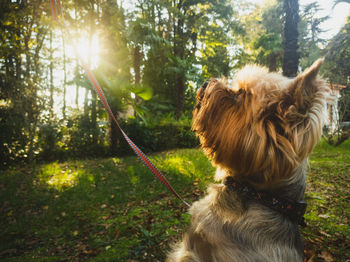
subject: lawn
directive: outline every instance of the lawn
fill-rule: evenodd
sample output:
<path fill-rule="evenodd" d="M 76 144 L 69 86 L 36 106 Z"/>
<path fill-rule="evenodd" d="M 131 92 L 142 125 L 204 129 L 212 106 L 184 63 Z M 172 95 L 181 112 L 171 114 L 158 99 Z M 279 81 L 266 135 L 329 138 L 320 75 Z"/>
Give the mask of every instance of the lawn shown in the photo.
<path fill-rule="evenodd" d="M 190 220 L 184 205 L 170 194 L 135 157 L 126 157 L 43 164 L 10 169 L 0 175 L 0 199 L 1 203 L 0 224 L 0 257 L 2 261 L 163 261 L 171 243 L 180 237 Z M 347 261 L 350 257 L 350 228 L 349 224 L 350 208 L 349 200 L 350 164 L 350 140 L 339 147 L 333 148 L 322 142 L 315 150 L 310 160 L 311 169 L 308 173 L 307 201 L 309 205 L 306 216 L 308 227 L 301 230 L 305 240 L 305 250 L 308 261 Z M 206 186 L 212 181 L 214 169 L 199 149 L 186 149 L 170 151 L 152 155 L 151 159 L 168 179 L 181 196 L 191 203 L 204 194 Z"/>

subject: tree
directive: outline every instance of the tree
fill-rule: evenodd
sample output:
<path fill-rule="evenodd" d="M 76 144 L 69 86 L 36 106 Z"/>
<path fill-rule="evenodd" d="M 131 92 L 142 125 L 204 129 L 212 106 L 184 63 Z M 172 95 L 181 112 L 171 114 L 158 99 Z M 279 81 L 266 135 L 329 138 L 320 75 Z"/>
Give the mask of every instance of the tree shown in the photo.
<path fill-rule="evenodd" d="M 254 6 L 252 10 L 246 14 L 239 16 L 244 27 L 244 32 L 239 33 L 243 48 L 239 48 L 240 52 L 237 57 L 237 64 L 236 68 L 240 68 L 248 63 L 256 63 L 268 67 L 270 72 L 276 71 L 282 66 L 283 48 L 282 42 L 283 32 L 283 25 L 281 21 L 283 18 L 283 7 L 281 1 L 267 1 L 264 6 Z"/>
<path fill-rule="evenodd" d="M 283 71 L 283 75 L 289 77 L 293 77 L 297 75 L 299 62 L 298 43 L 298 24 L 300 19 L 299 14 L 299 5 L 298 0 L 284 0 L 283 5 L 283 9 L 285 14 L 284 29 L 284 37 L 283 42 L 284 50 L 283 63 L 282 67 Z"/>
<path fill-rule="evenodd" d="M 131 62 L 130 51 L 128 47 L 127 32 L 127 18 L 125 9 L 116 2 L 106 1 L 101 6 L 101 22 L 109 34 L 104 35 L 105 44 L 108 48 L 101 55 L 104 62 L 96 71 L 96 75 L 105 91 L 112 110 L 118 120 L 119 115 L 124 109 L 130 96 L 132 79 L 131 72 Z M 108 118 L 109 122 L 109 142 L 110 152 L 117 153 L 117 151 L 124 138 L 111 118 Z"/>
<path fill-rule="evenodd" d="M 282 19 L 283 13 L 282 6 L 280 2 L 276 2 L 276 3 L 268 7 L 263 10 L 262 19 L 263 32 L 259 38 L 254 41 L 254 47 L 258 50 L 257 58 L 257 62 L 264 65 L 268 66 L 270 72 L 276 71 L 281 66 L 281 62 L 283 53 L 282 39 L 283 29 L 282 25 L 279 21 Z"/>
<path fill-rule="evenodd" d="M 30 1 L 2 1 L 0 5 L 0 29 L 2 33 L 0 37 L 1 46 L 0 53 L 0 99 L 1 103 L 0 110 L 0 142 L 3 147 L 0 153 L 0 157 L 1 161 L 0 166 L 6 166 L 16 159 L 32 159 L 34 155 L 35 145 L 35 140 L 38 130 L 38 125 L 42 104 L 39 94 L 44 85 L 42 65 L 39 61 L 40 59 L 40 54 L 47 31 L 47 26 L 42 21 L 43 11 L 47 12 L 48 8 L 47 4 L 39 0 L 34 0 Z"/>
<path fill-rule="evenodd" d="M 348 85 L 350 80 L 350 19 L 349 15 L 345 24 L 340 30 L 337 35 L 332 38 L 326 48 L 325 64 L 322 71 L 325 77 L 327 77 L 331 83 L 335 83 L 339 84 Z"/>
<path fill-rule="evenodd" d="M 142 77 L 145 85 L 152 87 L 155 95 L 154 98 L 165 102 L 168 106 L 168 113 L 175 110 L 178 117 L 184 112 L 185 94 L 189 81 L 192 80 L 193 73 L 200 67 L 200 64 L 207 63 L 206 66 L 212 66 L 216 62 L 228 64 L 228 53 L 227 48 L 231 32 L 227 29 L 232 28 L 234 17 L 232 8 L 228 1 L 224 0 L 216 1 L 210 1 L 203 3 L 197 0 L 185 1 L 181 0 L 165 1 L 155 1 L 148 0 L 139 2 L 137 9 L 140 16 L 135 22 L 140 21 L 147 26 L 141 25 L 146 35 L 145 39 L 142 39 L 143 56 L 144 58 L 143 62 L 144 66 Z M 224 70 L 221 74 L 228 73 L 229 69 L 222 64 L 220 68 L 213 70 Z M 211 60 L 217 54 L 222 58 L 224 54 L 224 59 L 219 59 Z M 205 50 L 199 57 L 198 50 Z M 150 36 L 154 40 L 150 41 L 145 41 L 146 39 L 150 40 Z M 205 61 L 210 55 L 210 60 Z"/>
<path fill-rule="evenodd" d="M 299 24 L 299 42 L 300 62 L 300 66 L 304 69 L 312 65 L 312 63 L 322 56 L 323 51 L 322 48 L 327 42 L 325 39 L 320 38 L 320 34 L 325 31 L 321 29 L 321 24 L 328 20 L 330 16 L 318 17 L 316 15 L 321 9 L 317 2 L 312 2 L 304 7 L 301 14 L 301 20 Z"/>
<path fill-rule="evenodd" d="M 348 87 L 341 91 L 341 96 L 338 103 L 338 108 L 339 118 L 336 124 L 336 128 L 331 132 L 327 132 L 326 139 L 330 144 L 339 145 L 350 137 L 350 129 L 347 129 L 342 126 L 342 121 L 350 121 L 350 94 L 349 90 L 350 80 L 350 15 L 349 15 L 344 26 L 340 30 L 337 35 L 333 37 L 326 48 L 326 52 L 325 61 L 322 72 L 331 84 L 341 84 Z"/>

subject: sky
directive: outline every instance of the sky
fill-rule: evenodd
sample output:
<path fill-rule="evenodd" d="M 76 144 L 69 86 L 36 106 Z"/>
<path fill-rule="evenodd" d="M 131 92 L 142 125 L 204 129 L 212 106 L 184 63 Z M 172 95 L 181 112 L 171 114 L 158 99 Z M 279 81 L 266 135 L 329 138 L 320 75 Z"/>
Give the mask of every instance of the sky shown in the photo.
<path fill-rule="evenodd" d="M 321 34 L 321 38 L 329 39 L 336 35 L 344 24 L 347 16 L 350 12 L 350 4 L 344 3 L 340 3 L 336 5 L 334 9 L 332 9 L 334 1 L 332 0 L 317 0 L 320 6 L 323 10 L 319 12 L 319 16 L 321 17 L 329 15 L 331 19 L 329 19 L 321 25 L 321 28 L 328 31 Z M 300 10 L 304 6 L 310 3 L 315 2 L 315 0 L 299 0 Z M 258 4 L 264 4 L 265 1 L 257 0 L 251 0 L 249 1 Z"/>

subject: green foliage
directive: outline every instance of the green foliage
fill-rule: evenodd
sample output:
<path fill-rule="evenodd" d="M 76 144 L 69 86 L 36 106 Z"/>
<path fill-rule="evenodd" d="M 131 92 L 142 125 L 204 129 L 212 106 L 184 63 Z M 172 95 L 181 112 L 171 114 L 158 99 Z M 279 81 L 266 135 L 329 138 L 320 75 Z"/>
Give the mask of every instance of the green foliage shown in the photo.
<path fill-rule="evenodd" d="M 43 102 L 39 95 L 39 91 L 43 89 L 42 84 L 43 73 L 42 71 L 43 65 L 39 63 L 39 55 L 42 50 L 43 44 L 47 31 L 47 25 L 45 21 L 42 17 L 48 6 L 40 1 L 32 1 L 30 5 L 26 2 L 21 4 L 9 1 L 3 1 L 0 5 L 0 41 L 1 45 L 0 50 L 0 117 L 0 144 L 4 146 L 4 150 L 1 150 L 0 157 L 0 169 L 7 166 L 17 160 L 18 161 L 26 159 L 33 160 L 34 152 L 35 134 L 37 127 L 40 112 L 42 109 Z"/>
<path fill-rule="evenodd" d="M 38 139 L 39 143 L 38 141 L 37 147 L 40 148 L 41 152 L 40 153 L 40 157 L 50 161 L 54 160 L 58 158 L 59 158 L 59 153 L 60 147 L 59 149 L 58 143 L 62 138 L 62 133 L 59 132 L 59 128 L 58 125 L 53 122 L 49 122 L 51 123 L 44 124 L 39 126 Z"/>
<path fill-rule="evenodd" d="M 283 48 L 282 43 L 283 27 L 281 22 L 277 22 L 282 20 L 283 14 L 282 6 L 281 2 L 276 2 L 275 4 L 267 7 L 263 10 L 262 19 L 262 25 L 265 32 L 257 38 L 253 44 L 256 50 L 257 54 L 257 62 L 264 65 L 268 66 L 270 71 L 276 71 L 280 68 L 282 64 Z"/>
<path fill-rule="evenodd" d="M 263 65 L 269 68 L 270 71 L 278 71 L 282 64 L 283 50 L 282 40 L 283 32 L 283 16 L 282 1 L 269 1 L 266 5 L 254 8 L 246 15 L 241 16 L 241 20 L 245 27 L 245 33 L 242 37 L 242 41 L 244 45 L 244 50 L 241 50 L 237 57 L 238 60 L 237 65 L 237 69 L 248 63 L 255 63 Z"/>
<path fill-rule="evenodd" d="M 326 22 L 330 18 L 327 16 L 321 17 L 317 17 L 317 13 L 322 10 L 317 2 L 312 2 L 304 7 L 301 13 L 301 20 L 299 23 L 299 50 L 301 57 L 300 61 L 300 65 L 303 70 L 307 67 L 311 66 L 314 61 L 315 61 L 323 55 L 323 51 L 321 48 L 326 42 L 326 40 L 321 38 L 319 35 L 325 31 L 321 29 L 321 25 Z"/>
<path fill-rule="evenodd" d="M 135 119 L 130 119 L 122 124 L 123 129 L 133 141 L 136 144 L 145 152 L 154 152 L 166 150 L 174 148 L 189 148 L 198 146 L 199 142 L 195 135 L 191 130 L 191 121 L 184 119 L 181 121 L 175 120 L 173 115 L 168 115 L 170 116 L 154 121 L 149 121 L 148 125 Z M 121 154 L 130 153 L 132 152 L 129 146 L 126 142 L 123 137 L 120 136 L 118 145 L 114 152 Z"/>
<path fill-rule="evenodd" d="M 348 16 L 345 25 L 341 29 L 337 35 L 331 40 L 326 49 L 327 51 L 325 59 L 325 63 L 323 67 L 323 73 L 329 80 L 332 83 L 342 84 L 345 85 L 349 84 L 350 74 L 350 16 Z"/>
<path fill-rule="evenodd" d="M 83 114 L 77 113 L 73 115 L 67 123 L 66 127 L 62 127 L 61 132 L 64 134 L 63 139 L 58 142 L 61 146 L 64 151 L 64 157 L 66 158 L 70 157 L 74 158 L 85 157 L 90 157 L 105 156 L 108 150 L 107 147 L 107 127 L 105 122 L 99 120 L 98 127 L 98 143 L 92 143 L 91 126 L 90 119 Z"/>
<path fill-rule="evenodd" d="M 161 1 L 143 0 L 130 7 L 119 1 L 70 1 L 62 3 L 66 22 L 71 33 L 67 34 L 52 18 L 48 1 L 34 0 L 30 2 L 6 1 L 0 3 L 0 84 L 0 141 L 4 148 L 0 153 L 1 168 L 25 161 L 65 159 L 69 157 L 105 156 L 107 152 L 113 153 L 126 151 L 119 132 L 102 107 L 83 69 L 74 56 L 70 57 L 71 45 L 80 37 L 86 37 L 87 46 L 92 45 L 92 40 L 97 37 L 101 47 L 98 64 L 92 64 L 92 57 L 86 54 L 86 61 L 105 92 L 114 114 L 136 139 L 146 151 L 162 150 L 169 147 L 197 145 L 190 130 L 190 124 L 178 124 L 184 120 L 188 122 L 195 103 L 196 90 L 206 78 L 223 76 L 230 78 L 236 69 L 253 62 L 268 66 L 271 71 L 278 70 L 282 64 L 282 20 L 285 13 L 282 9 L 282 1 L 270 1 L 261 8 L 240 0 L 234 2 L 226 0 L 201 2 L 196 0 L 182 1 Z M 301 13 L 300 38 L 301 66 L 304 67 L 323 53 L 317 45 L 325 43 L 319 37 L 320 25 L 327 18 L 317 18 L 315 14 L 319 7 L 313 2 Z M 347 68 L 346 33 L 339 33 L 339 37 L 333 40 L 329 48 L 329 58 L 325 66 L 330 80 L 345 84 L 348 75 Z M 76 90 L 74 105 L 70 103 L 72 90 Z M 166 125 L 161 124 L 165 119 L 169 120 Z M 159 133 L 165 138 L 156 138 Z M 131 115 L 135 120 L 126 119 Z M 86 97 L 80 97 L 84 91 Z M 132 126 L 140 132 L 133 131 Z M 166 140 L 168 145 L 162 145 Z"/>

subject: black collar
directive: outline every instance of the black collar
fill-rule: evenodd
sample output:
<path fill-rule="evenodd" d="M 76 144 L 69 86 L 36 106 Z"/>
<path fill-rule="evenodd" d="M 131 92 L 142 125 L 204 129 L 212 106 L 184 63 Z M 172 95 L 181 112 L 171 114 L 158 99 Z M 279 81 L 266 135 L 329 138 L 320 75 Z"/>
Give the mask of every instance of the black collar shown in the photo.
<path fill-rule="evenodd" d="M 306 226 L 305 219 L 304 221 L 304 216 L 306 209 L 307 204 L 303 201 L 299 201 L 295 202 L 280 198 L 276 197 L 268 192 L 260 191 L 255 190 L 253 187 L 246 183 L 238 182 L 232 177 L 226 177 L 224 183 L 227 187 L 245 197 L 251 200 L 257 201 L 257 202 L 266 206 L 274 210 L 279 212 L 287 217 L 293 222 L 298 224 L 302 226 Z"/>

